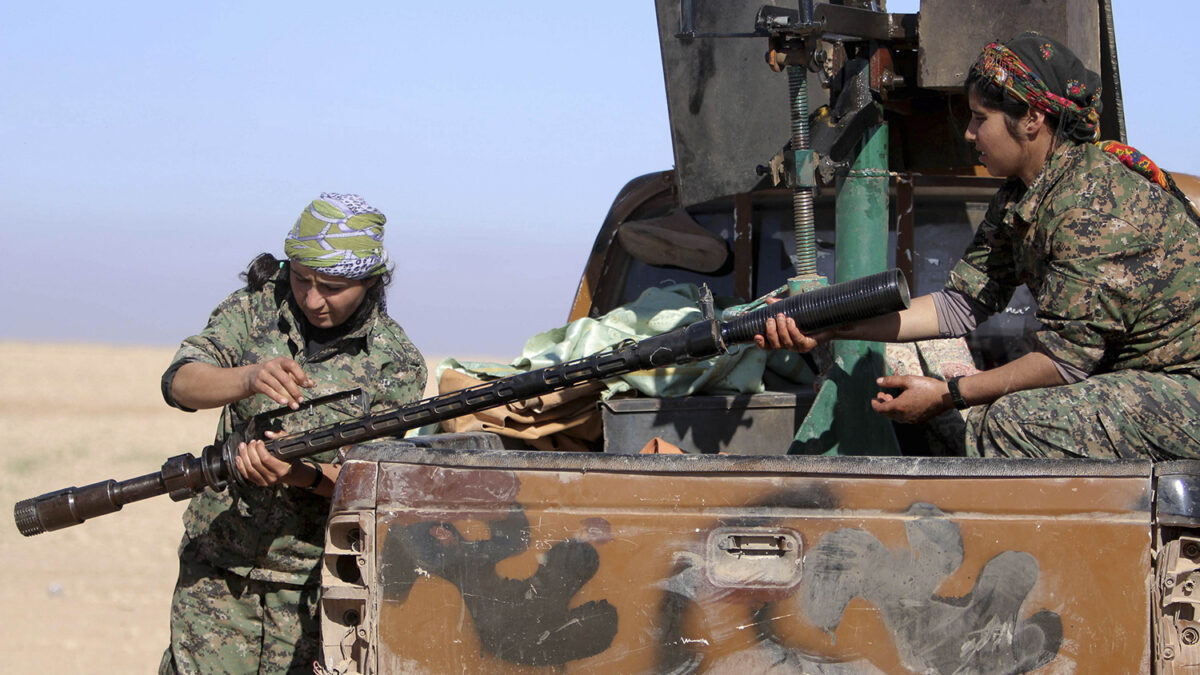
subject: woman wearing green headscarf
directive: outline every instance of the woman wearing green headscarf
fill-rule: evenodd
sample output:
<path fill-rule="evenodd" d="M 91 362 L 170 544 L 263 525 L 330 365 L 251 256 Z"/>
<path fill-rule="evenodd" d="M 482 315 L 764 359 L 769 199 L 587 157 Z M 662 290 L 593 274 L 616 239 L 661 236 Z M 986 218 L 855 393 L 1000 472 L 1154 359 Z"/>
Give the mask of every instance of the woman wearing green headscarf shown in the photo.
<path fill-rule="evenodd" d="M 384 292 L 391 275 L 383 242 L 385 216 L 356 195 L 325 193 L 306 207 L 285 239 L 285 261 L 266 253 L 255 258 L 242 276 L 247 286 L 229 296 L 213 311 L 204 330 L 184 341 L 162 380 L 163 396 L 170 405 L 186 410 L 223 407 L 216 443 L 258 414 L 284 406 L 297 409 L 303 400 L 360 387 L 372 407 L 404 404 L 419 398 L 427 376 L 424 360 L 402 330 L 385 312 Z M 185 534 L 180 547 L 180 574 L 171 606 L 171 642 L 160 665 L 160 673 L 310 673 L 319 653 L 319 565 L 329 501 L 338 470 L 334 451 L 289 464 L 270 456 L 261 438 L 240 444 L 236 467 L 250 485 L 231 484 L 223 493 L 207 490 L 194 498 L 184 516 Z M 277 433 L 289 433 L 341 421 L 367 412 L 357 398 L 304 410 L 302 416 L 283 416 Z"/>
<path fill-rule="evenodd" d="M 966 81 L 972 119 L 964 135 L 990 174 L 1007 179 L 992 201 L 974 239 L 941 291 L 914 299 L 909 310 L 817 335 L 803 336 L 789 320 L 771 321 L 759 344 L 807 351 L 829 338 L 904 341 L 964 335 L 988 316 L 1004 310 L 1017 286 L 1026 284 L 1036 300 L 1040 328 L 1032 335 L 1035 351 L 997 368 L 946 382 L 921 376 L 881 377 L 873 409 L 901 422 L 921 422 L 951 408 L 968 409 L 966 451 L 970 455 L 1078 457 L 1196 457 L 1200 450 L 1200 281 L 1200 227 L 1194 210 L 1169 175 L 1134 149 L 1111 141 L 1099 144 L 1100 78 L 1062 44 L 1032 32 L 985 46 Z"/>

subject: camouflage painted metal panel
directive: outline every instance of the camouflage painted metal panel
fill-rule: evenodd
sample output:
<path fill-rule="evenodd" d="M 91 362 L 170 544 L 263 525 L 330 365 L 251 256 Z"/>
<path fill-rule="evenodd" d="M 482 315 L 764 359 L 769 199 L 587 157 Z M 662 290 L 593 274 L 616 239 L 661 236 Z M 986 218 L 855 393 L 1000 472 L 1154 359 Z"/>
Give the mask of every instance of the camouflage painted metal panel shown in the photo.
<path fill-rule="evenodd" d="M 866 476 L 757 471 L 623 472 L 565 467 L 459 467 L 393 462 L 380 464 L 368 594 L 369 663 L 379 672 L 766 672 L 855 673 L 1050 672 L 1149 672 L 1150 481 L 1148 475 L 970 475 L 948 480 L 911 463 L 905 474 Z"/>

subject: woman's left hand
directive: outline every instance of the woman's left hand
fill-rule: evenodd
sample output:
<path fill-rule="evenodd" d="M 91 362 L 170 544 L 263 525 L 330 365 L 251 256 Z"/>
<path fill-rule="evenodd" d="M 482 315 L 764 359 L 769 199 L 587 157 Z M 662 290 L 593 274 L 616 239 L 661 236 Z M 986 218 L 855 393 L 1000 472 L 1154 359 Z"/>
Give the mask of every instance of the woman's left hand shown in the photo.
<path fill-rule="evenodd" d="M 282 482 L 293 471 L 293 464 L 275 457 L 267 451 L 264 440 L 256 439 L 251 441 L 239 443 L 236 463 L 238 472 L 252 484 L 266 487 L 275 485 Z M 268 440 L 284 435 L 282 433 L 268 431 L 264 434 Z"/>
<path fill-rule="evenodd" d="M 781 349 L 790 350 L 802 354 L 810 352 L 822 343 L 828 341 L 829 337 L 828 333 L 823 332 L 810 335 L 805 334 L 800 331 L 794 319 L 781 313 L 774 317 L 768 317 L 765 322 L 764 334 L 754 335 L 754 341 L 759 348 L 772 350 Z M 768 306 L 781 300 L 778 298 L 767 297 L 766 302 Z"/>
<path fill-rule="evenodd" d="M 876 379 L 880 388 L 901 390 L 894 394 L 881 390 L 871 402 L 872 410 L 893 420 L 910 424 L 923 422 L 953 407 L 949 399 L 949 394 L 946 383 L 937 379 L 919 376 L 887 376 Z"/>

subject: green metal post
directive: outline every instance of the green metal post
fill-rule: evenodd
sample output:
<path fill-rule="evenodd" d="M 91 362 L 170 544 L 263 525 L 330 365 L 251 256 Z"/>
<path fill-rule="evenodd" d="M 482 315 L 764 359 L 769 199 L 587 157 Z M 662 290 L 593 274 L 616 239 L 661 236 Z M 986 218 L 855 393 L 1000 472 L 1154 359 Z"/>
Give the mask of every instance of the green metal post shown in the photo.
<path fill-rule="evenodd" d="M 835 277 L 839 281 L 857 278 L 885 270 L 888 264 L 889 173 L 888 168 L 888 127 L 885 122 L 867 134 L 860 146 L 859 154 L 837 192 L 836 219 Z M 860 341 L 839 341 L 834 343 L 835 358 L 849 376 L 841 385 L 834 421 L 839 441 L 838 454 L 847 455 L 870 454 L 898 454 L 898 446 L 890 421 L 871 410 L 870 401 L 879 390 L 874 380 L 884 374 L 884 344 Z"/>
<path fill-rule="evenodd" d="M 789 452 L 809 454 L 872 455 L 899 454 L 898 445 L 890 421 L 871 410 L 870 403 L 878 390 L 875 380 L 884 373 L 884 348 L 882 344 L 862 341 L 834 341 L 833 346 L 834 364 Z M 888 129 L 886 123 L 868 131 L 860 145 L 856 160 L 838 187 L 836 202 L 835 276 L 838 281 L 851 280 L 887 269 L 889 200 Z"/>

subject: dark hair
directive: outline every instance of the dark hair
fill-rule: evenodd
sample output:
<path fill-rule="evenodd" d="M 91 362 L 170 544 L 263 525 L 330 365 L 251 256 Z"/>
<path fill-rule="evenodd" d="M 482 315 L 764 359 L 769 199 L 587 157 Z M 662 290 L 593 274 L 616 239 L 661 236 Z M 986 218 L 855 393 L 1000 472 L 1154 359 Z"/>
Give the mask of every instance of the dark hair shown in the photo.
<path fill-rule="evenodd" d="M 1005 125 L 1008 132 L 1013 139 L 1019 139 L 1020 122 L 1029 113 L 1030 105 L 1006 93 L 1003 88 L 974 69 L 972 69 L 964 85 L 965 90 L 969 97 L 972 92 L 977 96 L 980 103 L 987 108 L 1000 111 L 1004 116 Z M 1056 117 L 1044 113 L 1046 124 L 1056 136 L 1059 125 Z"/>
<path fill-rule="evenodd" d="M 256 256 L 239 276 L 247 285 L 253 291 L 261 290 L 268 281 L 279 278 L 285 278 L 290 271 L 290 263 L 286 260 L 277 259 L 273 254 L 264 252 Z M 390 270 L 386 270 L 383 274 L 373 278 L 377 279 L 376 283 L 370 285 L 364 299 L 364 303 L 377 303 L 383 299 L 387 288 L 392 283 L 392 274 Z"/>
<path fill-rule="evenodd" d="M 261 290 L 267 282 L 279 275 L 280 271 L 286 269 L 287 263 L 276 258 L 270 253 L 263 252 L 256 256 L 248 265 L 245 271 L 239 274 L 239 278 L 247 283 L 248 287 L 254 291 Z"/>

